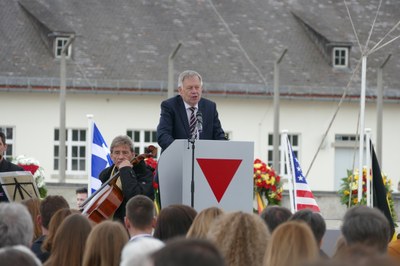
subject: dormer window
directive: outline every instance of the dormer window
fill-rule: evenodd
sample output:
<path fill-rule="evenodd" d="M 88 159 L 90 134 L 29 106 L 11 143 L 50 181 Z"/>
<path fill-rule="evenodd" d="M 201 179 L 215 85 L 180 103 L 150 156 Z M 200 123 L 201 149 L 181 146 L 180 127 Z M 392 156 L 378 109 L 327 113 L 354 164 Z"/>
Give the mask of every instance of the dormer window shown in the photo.
<path fill-rule="evenodd" d="M 333 67 L 340 68 L 344 68 L 348 67 L 348 65 L 349 49 L 345 47 L 334 47 L 333 50 L 333 56 L 332 60 L 333 64 Z"/>
<path fill-rule="evenodd" d="M 61 54 L 62 50 L 68 41 L 70 39 L 66 37 L 56 37 L 55 40 L 55 46 L 54 44 L 55 50 L 55 58 L 61 58 Z M 72 45 L 69 45 L 68 49 L 66 51 L 65 58 L 70 58 L 71 56 Z"/>

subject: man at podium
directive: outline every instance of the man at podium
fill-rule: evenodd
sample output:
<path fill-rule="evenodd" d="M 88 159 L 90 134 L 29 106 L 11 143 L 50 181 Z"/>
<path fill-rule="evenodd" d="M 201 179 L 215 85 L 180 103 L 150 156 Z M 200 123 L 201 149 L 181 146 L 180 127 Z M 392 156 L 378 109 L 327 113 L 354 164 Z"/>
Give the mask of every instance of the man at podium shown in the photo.
<path fill-rule="evenodd" d="M 166 100 L 161 103 L 161 109 L 160 120 L 157 129 L 157 141 L 163 151 L 176 139 L 195 139 L 218 140 L 225 140 L 225 133 L 221 126 L 216 107 L 216 103 L 207 99 L 202 98 L 202 93 L 203 83 L 201 75 L 195 71 L 189 70 L 185 70 L 178 77 L 178 95 Z"/>
<path fill-rule="evenodd" d="M 23 171 L 25 170 L 21 167 L 10 162 L 5 159 L 4 154 L 4 153 L 7 149 L 6 141 L 6 137 L 4 133 L 0 131 L 0 172 L 8 172 L 19 171 Z M 2 186 L 0 186 L 0 202 L 8 202 L 8 200 L 6 196 Z"/>

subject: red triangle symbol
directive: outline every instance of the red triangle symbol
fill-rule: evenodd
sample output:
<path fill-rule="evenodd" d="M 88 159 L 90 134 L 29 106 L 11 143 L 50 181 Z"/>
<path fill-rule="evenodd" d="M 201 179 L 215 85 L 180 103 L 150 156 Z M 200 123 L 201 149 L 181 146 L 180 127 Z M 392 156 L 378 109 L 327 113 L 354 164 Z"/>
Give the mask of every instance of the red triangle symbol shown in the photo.
<path fill-rule="evenodd" d="M 237 159 L 203 159 L 197 158 L 197 161 L 212 190 L 218 202 L 220 201 L 233 178 L 240 165 L 243 160 Z"/>

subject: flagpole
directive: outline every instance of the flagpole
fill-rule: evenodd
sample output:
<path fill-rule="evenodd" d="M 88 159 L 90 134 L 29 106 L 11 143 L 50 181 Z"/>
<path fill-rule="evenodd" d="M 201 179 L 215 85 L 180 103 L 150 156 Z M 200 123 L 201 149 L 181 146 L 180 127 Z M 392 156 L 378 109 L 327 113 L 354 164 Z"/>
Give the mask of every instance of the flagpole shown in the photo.
<path fill-rule="evenodd" d="M 88 196 L 90 196 L 92 192 L 91 189 L 91 174 L 92 166 L 91 168 L 92 161 L 91 163 L 92 155 L 93 135 L 93 120 L 94 116 L 91 114 L 87 114 L 88 124 L 88 128 L 87 145 L 88 149 L 86 151 L 86 168 L 88 180 L 87 186 L 88 188 Z"/>
<path fill-rule="evenodd" d="M 287 135 L 288 131 L 287 130 L 283 130 L 281 134 L 281 145 L 284 149 L 283 153 L 286 160 L 284 158 L 285 164 L 286 162 L 287 174 L 288 178 L 287 178 L 289 186 L 289 190 L 290 208 L 292 213 L 295 213 L 296 207 L 295 208 L 294 193 L 294 189 L 293 174 L 291 169 L 289 153 L 288 146 L 288 140 Z M 281 163 L 281 176 L 284 172 L 284 163 Z"/>
<path fill-rule="evenodd" d="M 360 202 L 362 198 L 362 181 L 363 161 L 364 139 L 364 124 L 365 102 L 366 80 L 366 74 L 367 56 L 363 54 L 362 61 L 362 70 L 361 85 L 360 106 L 360 114 L 359 135 L 359 166 L 358 171 L 359 169 L 358 191 L 358 202 Z"/>
<path fill-rule="evenodd" d="M 367 187 L 366 195 L 367 205 L 368 207 L 372 207 L 371 186 L 371 181 L 370 183 L 371 177 L 371 173 L 370 169 L 372 169 L 372 163 L 370 154 L 371 154 L 370 142 L 371 136 L 371 130 L 370 128 L 366 128 L 365 130 L 366 142 L 366 163 L 367 167 L 366 178 L 366 189 Z"/>

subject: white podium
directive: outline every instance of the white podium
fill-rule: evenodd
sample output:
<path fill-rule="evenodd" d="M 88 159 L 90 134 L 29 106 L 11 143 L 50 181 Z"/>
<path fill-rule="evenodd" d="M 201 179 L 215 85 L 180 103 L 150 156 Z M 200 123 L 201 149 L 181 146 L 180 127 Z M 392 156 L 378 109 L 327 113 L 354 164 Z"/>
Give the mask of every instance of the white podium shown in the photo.
<path fill-rule="evenodd" d="M 236 211 L 253 212 L 253 166 L 254 146 L 254 142 L 228 141 L 202 140 L 196 140 L 194 152 L 194 208 L 199 211 L 212 206 L 218 207 L 226 211 Z M 174 204 L 183 204 L 191 206 L 192 155 L 192 144 L 187 140 L 175 140 L 161 155 L 158 164 L 158 171 L 161 202 L 161 206 L 164 207 Z"/>

